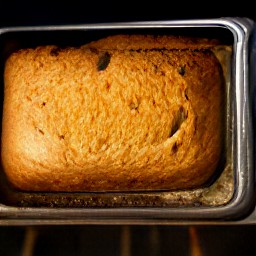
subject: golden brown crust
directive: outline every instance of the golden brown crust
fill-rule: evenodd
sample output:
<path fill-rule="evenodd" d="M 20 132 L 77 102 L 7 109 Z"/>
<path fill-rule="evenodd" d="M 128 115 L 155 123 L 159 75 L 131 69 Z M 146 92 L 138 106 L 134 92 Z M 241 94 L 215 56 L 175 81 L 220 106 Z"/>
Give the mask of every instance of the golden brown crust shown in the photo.
<path fill-rule="evenodd" d="M 95 191 L 165 189 L 185 189 L 200 186 L 209 179 L 214 172 L 219 160 L 221 148 L 221 107 L 222 73 L 217 59 L 208 48 L 214 45 L 206 40 L 196 41 L 171 37 L 131 36 L 116 36 L 93 42 L 79 48 L 60 49 L 55 46 L 46 46 L 21 50 L 10 57 L 6 64 L 4 77 L 5 81 L 5 91 L 2 134 L 2 162 L 8 178 L 16 188 L 29 191 Z"/>
<path fill-rule="evenodd" d="M 109 36 L 108 38 L 104 38 L 90 43 L 83 46 L 83 48 L 88 48 L 93 47 L 99 50 L 115 49 L 118 50 L 137 50 L 160 49 L 167 49 L 171 50 L 178 49 L 180 50 L 185 49 L 195 50 L 204 49 L 208 49 L 219 44 L 219 41 L 215 39 L 200 38 L 196 38 L 179 36 L 164 35 L 160 36 L 144 35 L 115 35 L 113 36 Z"/>

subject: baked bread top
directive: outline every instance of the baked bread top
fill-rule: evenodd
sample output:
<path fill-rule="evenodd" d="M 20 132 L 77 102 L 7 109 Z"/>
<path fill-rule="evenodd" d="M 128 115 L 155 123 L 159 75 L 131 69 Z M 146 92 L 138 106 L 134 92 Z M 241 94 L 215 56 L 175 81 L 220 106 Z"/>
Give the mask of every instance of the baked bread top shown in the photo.
<path fill-rule="evenodd" d="M 6 63 L 4 77 L 4 103 L 2 129 L 2 163 L 8 179 L 15 188 L 28 191 L 128 191 L 165 189 L 169 190 L 194 188 L 203 185 L 214 173 L 219 162 L 222 145 L 221 133 L 222 129 L 221 115 L 223 106 L 223 75 L 219 61 L 211 50 L 217 43 L 213 40 L 169 36 L 115 35 L 78 47 L 60 48 L 54 45 L 40 46 L 33 49 L 23 49 L 11 54 Z"/>

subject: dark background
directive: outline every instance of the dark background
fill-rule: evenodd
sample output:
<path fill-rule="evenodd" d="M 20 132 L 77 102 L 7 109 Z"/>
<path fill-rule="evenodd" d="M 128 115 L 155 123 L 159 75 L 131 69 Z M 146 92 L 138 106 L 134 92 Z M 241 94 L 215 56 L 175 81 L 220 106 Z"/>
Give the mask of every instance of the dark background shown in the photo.
<path fill-rule="evenodd" d="M 237 16 L 255 19 L 256 13 L 253 5 L 253 1 L 246 0 L 237 2 L 233 1 L 220 0 L 216 1 L 212 0 L 208 1 L 188 0 L 169 0 L 165 1 L 161 0 L 146 1 L 134 0 L 122 0 L 118 1 L 108 0 L 103 1 L 97 0 L 72 0 L 68 1 L 52 0 L 37 1 L 17 0 L 0 0 L 0 22 L 1 26 L 30 25 L 65 24 L 74 24 L 81 23 L 102 22 L 125 21 L 154 20 L 185 19 L 189 19 L 218 17 Z"/>
<path fill-rule="evenodd" d="M 129 246 L 128 250 L 124 250 L 123 236 L 127 227 L 119 225 L 91 225 L 87 226 L 48 226 L 44 227 L 10 226 L 0 227 L 0 255 L 24 255 L 25 245 L 32 236 L 31 249 L 25 256 L 36 255 L 118 255 L 124 256 L 137 255 L 183 255 L 200 256 L 200 254 L 193 254 L 190 243 L 192 239 L 189 232 L 190 226 L 130 226 L 128 235 L 125 239 Z M 150 1 L 99 1 L 95 0 L 87 1 L 72 0 L 68 1 L 11 1 L 0 0 L 0 27 L 8 26 L 70 24 L 128 21 L 141 21 L 208 18 L 231 17 L 246 17 L 256 20 L 256 11 L 252 5 L 253 1 L 242 1 L 238 2 L 232 1 L 185 1 L 181 0 L 161 1 L 156 0 Z M 256 255 L 256 229 L 255 225 L 229 226 L 210 226 L 204 225 L 196 227 L 201 255 Z"/>

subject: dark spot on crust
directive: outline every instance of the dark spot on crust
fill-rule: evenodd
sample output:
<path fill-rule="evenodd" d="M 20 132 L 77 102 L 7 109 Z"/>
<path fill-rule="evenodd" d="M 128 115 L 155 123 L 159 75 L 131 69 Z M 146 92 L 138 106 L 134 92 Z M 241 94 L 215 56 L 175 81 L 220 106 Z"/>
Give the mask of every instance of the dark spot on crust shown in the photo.
<path fill-rule="evenodd" d="M 172 152 L 175 153 L 178 151 L 178 146 L 176 142 L 175 142 L 172 148 Z"/>
<path fill-rule="evenodd" d="M 50 55 L 53 56 L 58 56 L 60 51 L 61 51 L 61 48 L 60 47 L 56 47 L 54 48 L 50 51 Z"/>
<path fill-rule="evenodd" d="M 64 139 L 66 137 L 63 135 L 59 135 L 60 140 L 61 139 Z"/>
<path fill-rule="evenodd" d="M 172 137 L 179 129 L 181 125 L 187 117 L 187 115 L 184 108 L 182 107 L 181 106 L 178 112 L 177 112 L 172 125 L 169 136 Z"/>
<path fill-rule="evenodd" d="M 189 100 L 188 94 L 186 89 L 184 94 L 185 94 L 186 101 L 187 100 Z"/>
<path fill-rule="evenodd" d="M 129 107 L 131 111 L 134 110 L 138 112 L 139 112 L 139 106 L 141 101 L 138 97 L 137 102 L 135 102 L 131 101 L 128 106 L 129 106 Z"/>
<path fill-rule="evenodd" d="M 94 48 L 90 48 L 90 51 L 93 53 L 98 54 L 99 53 L 98 49 Z"/>
<path fill-rule="evenodd" d="M 131 103 L 129 106 L 129 107 L 132 111 L 133 109 L 136 110 L 137 110 L 139 106 L 137 105 L 139 104 Z"/>
<path fill-rule="evenodd" d="M 184 76 L 185 74 L 185 70 L 186 72 L 185 67 L 186 66 L 181 66 L 183 67 L 180 67 L 178 71 L 181 76 Z"/>
<path fill-rule="evenodd" d="M 34 128 L 41 134 L 44 135 L 44 131 L 37 127 Z"/>
<path fill-rule="evenodd" d="M 102 71 L 106 69 L 110 62 L 111 56 L 108 52 L 105 52 L 99 56 L 99 61 L 98 59 L 97 67 L 98 71 Z"/>
<path fill-rule="evenodd" d="M 110 83 L 107 82 L 106 87 L 107 90 L 109 90 L 111 86 Z"/>

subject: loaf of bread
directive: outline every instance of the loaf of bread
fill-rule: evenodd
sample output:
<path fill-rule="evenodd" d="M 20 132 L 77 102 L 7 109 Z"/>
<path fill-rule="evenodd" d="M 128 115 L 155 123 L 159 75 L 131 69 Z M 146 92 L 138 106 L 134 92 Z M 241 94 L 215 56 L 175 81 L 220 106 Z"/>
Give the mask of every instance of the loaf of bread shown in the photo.
<path fill-rule="evenodd" d="M 223 76 L 221 65 L 211 49 L 217 44 L 214 40 L 169 36 L 133 35 L 113 35 L 81 46 L 61 48 L 51 45 L 19 50 L 11 55 L 6 62 L 4 74 L 4 99 L 2 129 L 2 145 L 1 149 L 2 165 L 8 179 L 15 189 L 27 191 L 62 191 L 66 192 L 107 191 L 128 191 L 189 189 L 202 186 L 212 177 L 219 163 L 222 148 L 221 127 L 222 114 Z"/>

